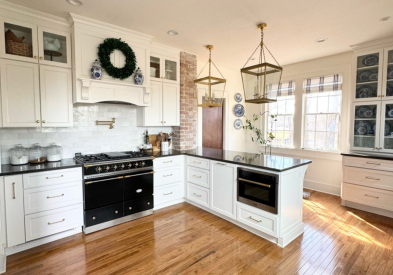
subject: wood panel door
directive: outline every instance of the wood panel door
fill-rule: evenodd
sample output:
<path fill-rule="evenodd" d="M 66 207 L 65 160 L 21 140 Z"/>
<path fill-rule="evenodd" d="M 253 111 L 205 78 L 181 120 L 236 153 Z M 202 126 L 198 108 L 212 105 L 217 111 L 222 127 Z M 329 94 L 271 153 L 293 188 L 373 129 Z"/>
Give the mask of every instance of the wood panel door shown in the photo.
<path fill-rule="evenodd" d="M 208 148 L 223 149 L 223 107 L 213 107 L 211 108 L 202 108 L 202 147 Z M 225 104 L 223 101 L 223 105 Z"/>

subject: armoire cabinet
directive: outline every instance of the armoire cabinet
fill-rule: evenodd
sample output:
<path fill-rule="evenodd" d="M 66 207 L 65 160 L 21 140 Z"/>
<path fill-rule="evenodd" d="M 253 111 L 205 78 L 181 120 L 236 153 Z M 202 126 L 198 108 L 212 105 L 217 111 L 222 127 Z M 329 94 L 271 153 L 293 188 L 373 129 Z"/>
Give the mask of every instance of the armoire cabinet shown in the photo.
<path fill-rule="evenodd" d="M 355 51 L 353 62 L 353 101 L 351 111 L 351 150 L 389 153 L 393 153 L 393 46 L 386 46 L 384 47 L 367 49 Z"/>
<path fill-rule="evenodd" d="M 5 127 L 67 127 L 73 125 L 71 55 L 70 33 L 7 18 L 0 18 L 0 32 L 11 34 L 19 38 L 24 37 L 22 42 L 16 42 L 6 39 L 6 35 L 0 36 L 1 100 L 1 117 L 0 126 Z"/>

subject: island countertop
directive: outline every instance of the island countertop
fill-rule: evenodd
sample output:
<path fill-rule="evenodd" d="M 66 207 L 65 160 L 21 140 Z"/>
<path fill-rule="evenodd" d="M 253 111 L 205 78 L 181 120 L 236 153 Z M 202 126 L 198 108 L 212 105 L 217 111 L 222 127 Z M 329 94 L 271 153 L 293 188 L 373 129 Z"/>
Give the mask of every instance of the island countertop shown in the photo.
<path fill-rule="evenodd" d="M 154 152 L 152 155 L 155 157 L 163 157 L 179 155 L 185 155 L 204 158 L 214 160 L 226 162 L 235 164 L 259 168 L 280 172 L 292 169 L 303 165 L 307 165 L 313 162 L 307 159 L 301 159 L 284 156 L 276 155 L 262 155 L 258 153 L 250 153 L 217 149 L 207 148 L 203 148 L 199 147 L 195 149 L 178 151 L 179 150 L 170 150 L 167 152 Z"/>

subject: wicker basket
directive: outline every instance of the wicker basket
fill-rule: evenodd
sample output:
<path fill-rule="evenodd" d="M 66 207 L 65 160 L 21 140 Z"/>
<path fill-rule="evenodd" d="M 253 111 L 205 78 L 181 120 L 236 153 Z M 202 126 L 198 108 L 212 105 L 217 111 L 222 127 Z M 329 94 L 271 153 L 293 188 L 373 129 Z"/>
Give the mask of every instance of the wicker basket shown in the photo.
<path fill-rule="evenodd" d="M 32 57 L 32 44 L 28 43 L 21 42 L 17 42 L 10 40 L 6 40 L 6 53 L 16 55 L 28 57 Z"/>

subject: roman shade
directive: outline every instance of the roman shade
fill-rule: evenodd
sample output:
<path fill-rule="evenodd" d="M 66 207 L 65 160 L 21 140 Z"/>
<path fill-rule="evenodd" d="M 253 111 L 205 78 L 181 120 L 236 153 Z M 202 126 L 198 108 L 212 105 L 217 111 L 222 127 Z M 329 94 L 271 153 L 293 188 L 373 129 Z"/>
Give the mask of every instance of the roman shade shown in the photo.
<path fill-rule="evenodd" d="M 336 75 L 332 75 L 317 77 L 305 79 L 303 82 L 303 93 L 309 93 L 326 92 L 341 91 L 342 87 L 342 74 L 334 74 Z"/>

